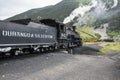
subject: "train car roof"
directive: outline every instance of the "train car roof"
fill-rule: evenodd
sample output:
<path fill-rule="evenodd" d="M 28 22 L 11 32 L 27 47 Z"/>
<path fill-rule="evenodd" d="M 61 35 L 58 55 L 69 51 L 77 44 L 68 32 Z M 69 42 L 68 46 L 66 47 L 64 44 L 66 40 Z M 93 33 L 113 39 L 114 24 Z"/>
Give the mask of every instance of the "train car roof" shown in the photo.
<path fill-rule="evenodd" d="M 66 25 L 61 22 L 57 21 L 53 19 L 48 19 L 34 20 L 30 19 L 32 18 L 28 18 L 26 19 L 25 19 L 11 20 L 10 22 L 16 23 L 20 24 L 27 25 L 31 22 L 38 23 L 38 24 L 42 24 L 54 27 L 56 27 L 60 25 Z"/>
<path fill-rule="evenodd" d="M 41 20 L 40 21 L 40 22 L 46 25 L 56 27 L 60 25 L 66 25 L 61 22 L 57 21 L 53 19 L 43 19 Z"/>
<path fill-rule="evenodd" d="M 32 22 L 32 19 L 28 18 L 27 19 L 23 19 L 13 20 L 9 21 L 11 22 L 19 24 L 28 25 L 31 20 Z"/>

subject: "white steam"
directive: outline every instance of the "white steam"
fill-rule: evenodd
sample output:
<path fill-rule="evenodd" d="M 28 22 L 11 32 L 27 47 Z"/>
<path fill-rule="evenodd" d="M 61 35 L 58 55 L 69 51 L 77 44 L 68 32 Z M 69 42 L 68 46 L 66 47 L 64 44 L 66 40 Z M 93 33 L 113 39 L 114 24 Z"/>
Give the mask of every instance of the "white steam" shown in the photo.
<path fill-rule="evenodd" d="M 110 8 L 113 8 L 117 6 L 118 4 L 118 0 L 114 0 L 114 3 L 112 7 Z"/>
<path fill-rule="evenodd" d="M 103 24 L 102 23 L 100 27 L 93 30 L 94 32 L 100 34 L 101 36 L 100 40 L 101 38 L 101 40 L 108 39 L 107 30 L 107 29 L 109 26 L 109 24 L 107 23 Z"/>
<path fill-rule="evenodd" d="M 84 16 L 84 15 L 86 12 L 91 10 L 91 8 L 96 7 L 97 3 L 98 4 L 96 0 L 92 0 L 92 5 L 88 5 L 81 7 L 79 7 L 74 10 L 73 11 L 70 15 L 69 17 L 68 15 L 68 17 L 64 19 L 63 23 L 66 23 L 64 24 L 71 22 L 75 17 L 82 16 L 80 17 Z"/>
<path fill-rule="evenodd" d="M 106 6 L 106 3 L 105 3 L 100 0 L 99 0 L 97 6 L 96 8 L 95 6 L 94 13 L 96 14 L 92 14 L 98 18 L 102 17 L 100 16 L 103 15 L 104 15 L 106 11 L 107 10 L 108 10 Z"/>
<path fill-rule="evenodd" d="M 101 0 L 92 0 L 92 5 L 88 5 L 81 7 L 79 7 L 73 10 L 69 16 L 64 19 L 63 23 L 66 23 L 64 24 L 71 22 L 75 17 L 79 17 L 79 16 L 83 17 L 85 14 L 87 12 L 91 10 L 91 8 L 95 8 L 94 12 L 96 17 L 98 17 L 105 14 L 105 12 L 111 8 L 113 8 L 117 6 L 118 4 L 118 0 L 113 0 L 113 6 L 112 4 L 110 8 L 107 8 L 106 5 L 107 3 L 107 6 L 109 1 L 106 3 Z"/>
<path fill-rule="evenodd" d="M 102 15 L 108 14 L 107 13 L 108 11 L 113 8 L 117 6 L 118 4 L 118 0 L 113 0 L 113 4 L 111 6 L 111 7 L 108 7 L 106 6 L 109 5 L 110 6 L 110 4 L 108 3 L 112 3 L 112 2 L 112 1 L 107 0 L 109 1 L 105 2 L 101 1 L 103 0 L 98 0 L 98 3 L 94 10 L 94 14 L 93 14 L 95 17 L 100 19 Z"/>

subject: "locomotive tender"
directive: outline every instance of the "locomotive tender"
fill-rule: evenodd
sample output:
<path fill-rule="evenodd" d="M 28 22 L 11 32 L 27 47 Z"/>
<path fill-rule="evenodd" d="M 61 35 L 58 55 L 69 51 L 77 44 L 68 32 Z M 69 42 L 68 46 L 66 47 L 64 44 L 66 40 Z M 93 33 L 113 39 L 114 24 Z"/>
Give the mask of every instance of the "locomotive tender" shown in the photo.
<path fill-rule="evenodd" d="M 49 19 L 45 19 L 38 21 L 33 20 L 29 19 L 22 19 L 18 20 L 14 20 L 9 22 L 5 21 L 0 21 L 0 54 L 4 54 L 9 53 L 11 55 L 18 55 L 19 53 L 30 52 L 32 53 L 35 52 L 52 51 L 56 49 L 60 49 L 62 48 L 66 49 L 75 47 L 80 46 L 82 46 L 82 40 L 79 36 L 77 32 L 75 32 L 75 28 L 74 27 L 71 29 L 69 28 L 68 30 L 67 28 L 63 23 L 55 21 L 56 20 Z"/>

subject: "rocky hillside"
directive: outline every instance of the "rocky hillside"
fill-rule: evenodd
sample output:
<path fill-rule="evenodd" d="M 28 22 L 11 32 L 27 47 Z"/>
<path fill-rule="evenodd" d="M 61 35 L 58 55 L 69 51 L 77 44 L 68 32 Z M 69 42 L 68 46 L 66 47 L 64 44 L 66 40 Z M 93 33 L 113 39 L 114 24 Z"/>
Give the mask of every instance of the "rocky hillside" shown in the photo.
<path fill-rule="evenodd" d="M 83 16 L 79 16 L 77 19 L 77 23 L 75 25 L 79 26 L 83 26 L 87 25 L 88 26 L 96 28 L 94 29 L 98 28 L 98 29 L 102 26 L 104 27 L 102 28 L 107 27 L 102 25 L 108 24 L 108 26 L 105 32 L 108 32 L 106 33 L 110 36 L 109 37 L 113 38 L 114 36 L 118 36 L 120 35 L 120 0 L 93 0 L 94 1 L 93 4 L 94 4 L 96 3 L 96 6 L 91 8 L 91 9 L 86 12 Z M 85 8 L 87 9 L 89 7 L 91 7 L 89 6 L 87 7 Z M 119 38 L 120 38 L 120 37 L 117 37 Z M 97 1 L 97 3 L 96 2 Z"/>

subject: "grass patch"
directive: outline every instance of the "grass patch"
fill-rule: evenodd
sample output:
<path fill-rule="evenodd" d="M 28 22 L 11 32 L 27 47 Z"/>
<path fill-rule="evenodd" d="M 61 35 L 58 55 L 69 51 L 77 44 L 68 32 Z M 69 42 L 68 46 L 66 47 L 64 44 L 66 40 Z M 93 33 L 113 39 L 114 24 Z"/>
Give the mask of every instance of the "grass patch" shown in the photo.
<path fill-rule="evenodd" d="M 93 28 L 86 26 L 82 27 L 78 27 L 76 30 L 80 35 L 83 40 L 97 40 L 101 37 L 99 35 L 93 32 Z"/>
<path fill-rule="evenodd" d="M 120 43 L 118 44 L 108 44 L 104 45 L 102 49 L 101 48 L 100 52 L 105 53 L 107 53 L 111 51 L 115 51 L 120 52 Z"/>

